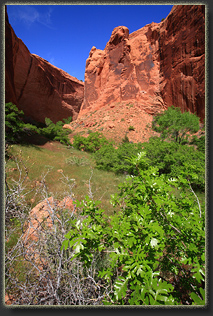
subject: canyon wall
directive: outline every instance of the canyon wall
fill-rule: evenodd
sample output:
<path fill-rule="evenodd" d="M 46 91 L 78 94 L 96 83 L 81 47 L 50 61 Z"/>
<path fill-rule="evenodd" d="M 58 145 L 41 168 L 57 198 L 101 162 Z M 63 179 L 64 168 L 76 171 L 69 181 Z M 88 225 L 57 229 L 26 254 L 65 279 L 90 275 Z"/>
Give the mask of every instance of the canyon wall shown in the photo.
<path fill-rule="evenodd" d="M 198 114 L 202 120 L 205 116 L 205 5 L 175 5 L 165 20 L 160 23 L 152 23 L 130 34 L 128 28 L 124 26 L 120 26 L 114 29 L 110 38 L 104 50 L 100 50 L 93 47 L 86 62 L 84 99 L 79 116 L 91 110 L 98 109 L 110 103 L 119 102 L 129 102 L 136 103 L 145 110 L 148 114 L 155 114 L 171 105 L 177 106 L 184 110 L 189 110 Z"/>
<path fill-rule="evenodd" d="M 205 116 L 205 5 L 178 5 L 173 7 L 170 14 L 162 25 L 159 38 L 159 47 L 161 84 L 161 95 L 166 105 L 173 105 L 178 106 L 183 110 L 189 110 L 193 113 L 196 112 L 199 117 L 203 119 Z"/>
<path fill-rule="evenodd" d="M 7 11 L 6 13 L 5 23 L 5 102 L 13 102 L 21 110 L 23 110 L 26 116 L 40 122 L 44 122 L 45 118 L 46 117 L 50 118 L 54 123 L 67 117 L 71 116 L 75 119 L 77 116 L 83 100 L 84 92 L 84 84 L 80 81 L 62 70 L 52 65 L 42 58 L 34 54 L 31 54 L 21 39 L 17 37 L 8 21 Z"/>
<path fill-rule="evenodd" d="M 5 101 L 14 103 L 28 116 L 43 123 L 46 116 L 55 122 L 71 115 L 74 119 L 83 114 L 113 103 L 123 102 L 136 104 L 149 114 L 155 114 L 172 105 L 177 106 L 184 110 L 189 110 L 194 113 L 196 112 L 202 120 L 205 116 L 205 5 L 175 5 L 165 20 L 160 23 L 151 23 L 130 34 L 127 27 L 121 26 L 115 28 L 104 50 L 93 47 L 86 62 L 85 77 L 85 84 L 38 56 L 30 53 L 26 46 L 15 34 L 9 23 L 6 11 L 5 44 Z"/>

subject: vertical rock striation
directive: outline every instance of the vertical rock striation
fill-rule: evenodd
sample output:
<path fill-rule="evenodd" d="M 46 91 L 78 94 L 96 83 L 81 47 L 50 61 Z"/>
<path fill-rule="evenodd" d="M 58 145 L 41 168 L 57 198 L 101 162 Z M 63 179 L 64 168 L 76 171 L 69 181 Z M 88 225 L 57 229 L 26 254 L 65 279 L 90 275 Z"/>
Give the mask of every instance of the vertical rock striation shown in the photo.
<path fill-rule="evenodd" d="M 205 6 L 201 5 L 177 5 L 172 8 L 170 13 L 166 19 L 160 23 L 152 23 L 130 34 L 128 28 L 124 26 L 116 27 L 113 31 L 109 41 L 103 51 L 93 47 L 86 62 L 84 100 L 81 107 L 80 116 L 88 111 L 100 108 L 110 103 L 126 101 L 139 104 L 147 113 L 154 114 L 172 105 L 178 106 L 183 110 L 189 110 L 194 113 L 195 112 L 203 119 L 205 115 Z"/>
<path fill-rule="evenodd" d="M 167 106 L 174 105 L 179 107 L 183 110 L 189 110 L 193 113 L 196 112 L 199 117 L 203 119 L 205 116 L 205 5 L 178 5 L 173 7 L 170 13 L 164 23 L 162 23 L 159 39 L 160 73 L 162 78 L 160 83 L 161 87 L 161 94 L 164 101 Z"/>
<path fill-rule="evenodd" d="M 54 122 L 56 122 L 65 118 L 71 116 L 75 119 L 77 116 L 83 100 L 84 90 L 84 84 L 77 79 L 71 76 L 62 70 L 52 65 L 42 58 L 34 54 L 31 54 L 23 42 L 15 34 L 9 23 L 7 13 L 6 11 L 5 40 L 5 102 L 12 102 L 17 105 L 19 109 L 24 111 L 25 115 L 39 122 L 44 122 L 46 116 Z"/>

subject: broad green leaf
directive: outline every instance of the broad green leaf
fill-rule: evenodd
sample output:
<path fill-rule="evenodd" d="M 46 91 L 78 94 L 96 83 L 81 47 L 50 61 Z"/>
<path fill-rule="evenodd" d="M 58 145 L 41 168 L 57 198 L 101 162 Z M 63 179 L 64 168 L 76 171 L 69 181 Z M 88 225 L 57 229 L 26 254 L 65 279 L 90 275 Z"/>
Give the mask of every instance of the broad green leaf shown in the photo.
<path fill-rule="evenodd" d="M 194 292 L 190 293 L 190 297 L 192 298 L 194 302 L 193 305 L 205 305 L 205 291 L 202 289 L 200 289 L 201 294 L 202 298 L 202 299 L 195 293 Z"/>
<path fill-rule="evenodd" d="M 66 250 L 67 250 L 69 241 L 68 240 L 64 240 L 62 243 L 61 250 L 64 248 Z"/>
<path fill-rule="evenodd" d="M 125 278 L 120 278 L 117 280 L 116 281 L 114 285 L 115 290 L 114 293 L 117 301 L 118 300 L 122 298 L 125 297 L 127 289 L 128 278 L 124 279 Z"/>

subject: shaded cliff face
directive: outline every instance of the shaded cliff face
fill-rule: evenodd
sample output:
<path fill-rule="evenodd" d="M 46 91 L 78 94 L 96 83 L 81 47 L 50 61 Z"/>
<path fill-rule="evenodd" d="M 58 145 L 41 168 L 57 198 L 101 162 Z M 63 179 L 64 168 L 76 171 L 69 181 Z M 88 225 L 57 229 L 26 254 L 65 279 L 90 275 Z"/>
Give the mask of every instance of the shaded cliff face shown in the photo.
<path fill-rule="evenodd" d="M 179 107 L 183 110 L 189 110 L 198 114 L 203 119 L 205 114 L 205 6 L 179 5 L 174 6 L 167 18 L 162 23 L 152 23 L 129 35 L 129 30 L 123 26 L 118 27 L 113 30 L 111 37 L 104 50 L 100 50 L 93 47 L 86 62 L 85 79 L 85 86 L 84 101 L 81 108 L 80 116 L 91 110 L 98 109 L 110 103 L 123 102 L 131 102 L 139 106 L 149 114 L 155 114 L 169 106 L 174 105 Z"/>
<path fill-rule="evenodd" d="M 12 37 L 13 31 L 9 24 L 7 12 L 6 10 L 5 21 L 5 99 L 6 103 L 9 102 L 13 102 L 11 103 L 17 104 L 17 100 L 15 91 L 14 78 L 13 58 L 13 50 Z"/>
<path fill-rule="evenodd" d="M 52 65 L 42 58 L 34 54 L 31 54 L 24 44 L 15 34 L 9 23 L 6 12 L 5 41 L 5 102 L 12 102 L 17 105 L 19 109 L 24 111 L 25 115 L 30 117 L 35 120 L 43 123 L 46 117 L 50 118 L 54 123 L 67 117 L 71 116 L 75 119 L 77 116 L 83 100 L 84 90 L 84 85 L 82 82 L 71 76 L 62 70 Z"/>
<path fill-rule="evenodd" d="M 205 5 L 177 5 L 172 8 L 171 12 L 161 27 L 160 35 L 158 40 L 159 44 L 160 70 L 161 78 L 160 86 L 162 97 L 167 106 L 173 105 L 178 106 L 184 110 L 189 110 L 193 113 L 196 112 L 199 117 L 203 119 L 205 116 Z"/>

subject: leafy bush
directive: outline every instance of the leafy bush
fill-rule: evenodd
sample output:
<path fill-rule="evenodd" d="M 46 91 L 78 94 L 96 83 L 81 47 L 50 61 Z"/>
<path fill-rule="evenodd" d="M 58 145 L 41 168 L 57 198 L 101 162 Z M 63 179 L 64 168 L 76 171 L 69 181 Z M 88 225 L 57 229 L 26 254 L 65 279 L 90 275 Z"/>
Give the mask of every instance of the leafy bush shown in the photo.
<path fill-rule="evenodd" d="M 86 267 L 90 267 L 94 258 L 98 253 L 103 259 L 108 257 L 108 266 L 101 269 L 98 274 L 101 283 L 105 283 L 105 288 L 110 285 L 114 291 L 104 297 L 104 303 L 108 305 L 162 305 L 191 304 L 198 302 L 199 297 L 202 305 L 206 302 L 200 295 L 203 291 L 205 276 L 205 210 L 201 208 L 198 200 L 187 179 L 187 175 L 183 174 L 173 179 L 168 179 L 163 175 L 159 176 L 157 168 L 151 167 L 145 170 L 139 168 L 136 176 L 129 177 L 126 182 L 120 185 L 120 195 L 112 197 L 112 203 L 120 206 L 120 212 L 113 215 L 108 218 L 102 210 L 98 208 L 98 203 L 87 198 L 81 203 L 77 202 L 77 206 L 83 209 L 82 216 L 78 221 L 72 222 L 72 229 L 67 233 L 66 238 L 62 245 L 62 249 L 70 249 L 74 254 L 71 260 L 79 259 Z M 133 157 L 132 164 L 139 160 L 139 165 L 144 165 L 144 156 L 139 157 Z M 179 189 L 181 194 L 178 198 L 174 193 L 174 188 Z"/>
<path fill-rule="evenodd" d="M 101 133 L 97 132 L 91 132 L 88 137 L 84 137 L 80 135 L 75 135 L 74 138 L 73 147 L 79 150 L 83 150 L 87 152 L 93 153 L 100 149 L 103 146 L 107 144 L 108 144 L 112 143 L 108 141 Z"/>
<path fill-rule="evenodd" d="M 24 123 L 23 118 L 24 120 L 24 111 L 19 111 L 15 104 L 10 103 L 5 103 L 5 130 L 6 142 L 17 142 L 21 141 L 24 135 L 40 134 L 52 140 L 58 141 L 66 145 L 71 145 L 71 144 L 67 135 L 71 132 L 63 128 L 63 124 L 68 124 L 72 121 L 72 117 L 68 117 L 67 119 L 63 119 L 63 121 L 58 121 L 55 125 L 49 118 L 45 118 L 45 122 L 46 126 L 44 127 L 37 127 L 36 125 L 28 123 Z"/>
<path fill-rule="evenodd" d="M 196 115 L 189 112 L 186 112 L 182 113 L 179 107 L 170 106 L 167 110 L 166 110 L 162 113 L 155 116 L 152 123 L 152 127 L 154 131 L 161 133 L 161 135 L 163 139 L 168 138 L 174 140 L 175 142 L 182 143 L 186 141 L 187 139 L 187 132 L 196 133 L 199 129 L 199 119 Z"/>
<path fill-rule="evenodd" d="M 52 140 L 58 141 L 66 145 L 71 145 L 70 141 L 69 140 L 68 135 L 70 132 L 69 130 L 65 129 L 63 129 L 63 125 L 66 123 L 67 125 L 72 119 L 71 117 L 67 119 L 62 120 L 64 121 L 58 121 L 55 125 L 49 118 L 45 118 L 45 121 L 46 127 L 40 129 L 39 133 L 44 136 Z"/>
<path fill-rule="evenodd" d="M 205 153 L 205 135 L 203 135 L 200 137 L 199 138 L 195 135 L 194 135 L 191 142 L 189 143 L 196 145 L 198 150 L 202 152 L 203 153 Z"/>
<path fill-rule="evenodd" d="M 131 165 L 128 161 L 128 157 L 129 158 L 134 154 L 138 153 L 141 149 L 141 144 L 135 144 L 128 142 L 124 142 L 119 145 L 117 149 L 112 145 L 113 144 L 103 146 L 101 149 L 96 152 L 94 156 L 96 164 L 96 167 L 103 170 L 112 171 L 118 174 L 119 173 L 131 173 L 131 169 L 132 169 Z"/>
<path fill-rule="evenodd" d="M 5 131 L 6 141 L 10 141 L 14 142 L 16 137 L 22 130 L 24 124 L 22 120 L 24 114 L 23 111 L 19 111 L 15 104 L 10 103 L 6 103 L 5 106 Z"/>
<path fill-rule="evenodd" d="M 18 110 L 17 106 L 10 102 L 5 104 L 5 137 L 6 143 L 16 143 L 22 140 L 23 135 L 27 134 L 36 133 L 40 130 L 35 126 L 29 123 L 25 124 L 23 120 L 24 116 L 24 112 L 20 110 Z"/>
<path fill-rule="evenodd" d="M 177 142 L 171 142 L 163 141 L 158 137 L 150 138 L 148 143 L 143 143 L 143 145 L 146 155 L 149 160 L 150 165 L 158 167 L 160 174 L 165 174 L 169 177 L 176 177 L 182 173 L 188 170 L 187 164 L 191 165 L 194 169 L 193 173 L 194 177 L 191 181 L 193 188 L 198 189 L 204 190 L 205 186 L 205 154 L 202 152 L 195 149 L 191 146 L 178 144 Z M 190 169 L 189 172 L 193 172 Z"/>
<path fill-rule="evenodd" d="M 96 164 L 96 168 L 103 170 L 112 171 L 118 174 L 123 173 L 134 175 L 136 168 L 133 168 L 130 162 L 133 155 L 137 155 L 138 158 L 143 152 L 146 153 L 146 167 L 151 166 L 156 166 L 159 170 L 159 174 L 164 174 L 168 177 L 176 177 L 187 169 L 193 174 L 193 178 L 190 178 L 191 183 L 193 188 L 204 191 L 205 187 L 205 153 L 198 151 L 191 146 L 178 144 L 180 143 L 163 141 L 158 137 L 153 137 L 146 143 L 140 144 L 126 143 L 124 142 L 119 145 L 117 149 L 112 145 L 105 145 L 97 151 L 96 151 L 94 156 Z M 187 163 L 193 166 L 193 170 L 188 167 Z"/>

